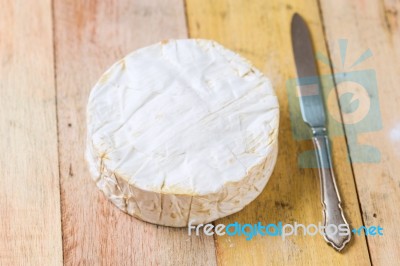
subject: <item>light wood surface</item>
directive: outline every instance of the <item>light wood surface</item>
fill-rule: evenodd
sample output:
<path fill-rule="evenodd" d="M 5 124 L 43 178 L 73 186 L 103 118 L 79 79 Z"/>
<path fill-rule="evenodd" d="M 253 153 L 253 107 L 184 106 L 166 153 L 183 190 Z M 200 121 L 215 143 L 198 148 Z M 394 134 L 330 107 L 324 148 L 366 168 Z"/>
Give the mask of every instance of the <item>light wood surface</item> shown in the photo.
<path fill-rule="evenodd" d="M 381 160 L 376 163 L 357 163 L 353 164 L 364 221 L 367 226 L 380 224 L 384 229 L 384 237 L 368 237 L 368 243 L 370 248 L 371 258 L 374 265 L 395 265 L 399 263 L 400 255 L 400 229 L 398 225 L 400 214 L 400 120 L 400 31 L 399 27 L 400 23 L 400 1 L 347 1 L 341 0 L 334 3 L 327 1 L 322 1 L 321 6 L 323 13 L 327 37 L 331 42 L 329 47 L 334 62 L 340 62 L 336 40 L 341 39 L 348 39 L 348 48 L 344 71 L 360 71 L 370 70 L 374 71 L 376 75 L 380 114 L 372 123 L 376 124 L 382 120 L 382 129 L 376 130 L 356 132 L 358 143 L 370 145 L 377 148 L 381 154 Z M 368 49 L 372 51 L 372 56 L 353 68 L 349 67 Z M 340 17 L 342 27 L 337 27 L 336 20 Z M 356 145 L 350 145 L 350 149 L 354 149 Z M 338 68 L 335 72 L 343 71 Z"/>
<path fill-rule="evenodd" d="M 355 1 L 299 0 L 187 0 L 81 1 L 45 0 L 41 1 L 0 1 L 0 151 L 0 265 L 280 265 L 396 265 L 400 259 L 399 230 L 395 224 L 400 218 L 400 165 L 400 114 L 398 106 L 400 102 L 400 57 L 399 2 L 386 0 Z M 214 223 L 289 223 L 318 224 L 322 219 L 318 173 L 315 169 L 300 169 L 297 160 L 300 153 L 314 149 L 310 140 L 295 140 L 292 129 L 301 126 L 299 121 L 290 121 L 287 82 L 296 77 L 290 37 L 290 22 L 294 12 L 300 13 L 309 24 L 316 51 L 330 59 L 338 67 L 340 60 L 338 39 L 348 40 L 345 69 L 332 67 L 318 60 L 319 73 L 324 76 L 323 85 L 327 90 L 335 83 L 328 75 L 354 71 L 372 70 L 376 76 L 382 129 L 357 132 L 357 142 L 374 146 L 380 151 L 381 159 L 378 163 L 361 163 L 348 160 L 348 145 L 351 152 L 357 147 L 348 141 L 355 133 L 351 126 L 333 128 L 334 120 L 347 116 L 346 112 L 340 112 L 336 93 L 330 101 L 326 95 L 332 151 L 336 174 L 346 216 L 353 227 L 379 225 L 384 228 L 384 237 L 354 236 L 348 247 L 340 254 L 328 246 L 321 236 L 293 236 L 283 240 L 279 237 L 257 236 L 247 242 L 244 237 L 188 236 L 187 230 L 153 225 L 139 221 L 119 211 L 96 187 L 90 177 L 84 157 L 86 130 L 86 105 L 90 90 L 101 75 L 111 64 L 135 49 L 169 38 L 200 38 L 213 39 L 247 58 L 270 78 L 279 98 L 280 106 L 279 156 L 274 173 L 262 194 L 241 212 L 219 220 Z M 353 68 L 349 66 L 368 48 L 374 55 Z"/>
<path fill-rule="evenodd" d="M 35 3 L 31 1 L 2 1 L 0 5 L 0 189 L 0 265 L 58 265 L 62 263 L 62 251 L 57 143 L 56 104 L 55 100 L 51 2 L 43 1 Z"/>
<path fill-rule="evenodd" d="M 183 38 L 187 37 L 183 3 L 179 1 L 85 1 L 59 1 L 54 4 L 58 117 L 63 236 L 64 252 L 64 262 L 68 265 L 76 265 L 82 263 L 89 265 L 141 265 L 145 264 L 162 265 L 193 264 L 200 265 L 213 265 L 215 261 L 214 243 L 212 238 L 206 237 L 190 238 L 185 230 L 162 227 L 142 222 L 123 213 L 107 200 L 103 194 L 97 189 L 90 177 L 84 156 L 86 127 L 86 105 L 90 89 L 109 66 L 133 50 L 167 38 Z"/>
<path fill-rule="evenodd" d="M 273 174 L 266 188 L 259 197 L 242 211 L 215 222 L 227 224 L 235 221 L 253 224 L 259 221 L 266 223 L 291 223 L 298 221 L 307 224 L 311 223 L 318 224 L 322 219 L 318 173 L 312 169 L 300 169 L 297 165 L 297 153 L 312 148 L 311 141 L 297 142 L 293 139 L 288 109 L 288 98 L 285 86 L 288 79 L 295 77 L 295 71 L 290 38 L 290 24 L 293 13 L 298 12 L 304 16 L 310 27 L 316 50 L 326 54 L 324 35 L 317 2 L 313 1 L 236 1 L 213 1 L 187 0 L 189 33 L 190 37 L 213 39 L 246 57 L 271 78 L 280 101 L 279 158 Z M 280 237 L 260 237 L 247 241 L 241 236 L 235 237 L 223 236 L 216 239 L 218 263 L 222 265 L 279 265 L 284 263 L 288 265 L 336 265 L 340 264 L 369 265 L 368 249 L 364 237 L 354 237 L 348 248 L 341 254 L 336 252 L 324 242 L 323 237 L 300 236 L 287 238 L 284 242 Z M 350 223 L 354 226 L 362 225 L 355 186 L 350 164 L 345 160 L 347 151 L 345 139 L 341 136 L 333 138 L 333 157 L 338 184 L 342 197 L 344 209 Z M 329 73 L 329 67 L 319 63 L 320 73 Z M 337 104 L 330 107 L 331 112 L 339 112 Z"/>

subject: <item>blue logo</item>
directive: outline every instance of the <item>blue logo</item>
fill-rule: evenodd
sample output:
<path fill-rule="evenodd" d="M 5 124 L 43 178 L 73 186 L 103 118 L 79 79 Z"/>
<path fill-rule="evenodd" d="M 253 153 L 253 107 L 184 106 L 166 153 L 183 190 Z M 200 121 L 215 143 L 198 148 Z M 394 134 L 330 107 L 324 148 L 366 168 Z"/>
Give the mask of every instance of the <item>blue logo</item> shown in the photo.
<path fill-rule="evenodd" d="M 299 84 L 303 85 L 309 85 L 311 96 L 316 87 L 321 89 L 325 102 L 325 110 L 327 121 L 327 128 L 330 139 L 336 136 L 342 136 L 346 131 L 347 142 L 350 157 L 348 159 L 355 163 L 376 163 L 380 161 L 381 157 L 380 151 L 375 147 L 365 144 L 361 144 L 357 141 L 357 137 L 363 133 L 377 131 L 382 129 L 381 115 L 379 105 L 378 90 L 375 70 L 369 69 L 354 71 L 345 71 L 344 66 L 347 49 L 347 40 L 341 39 L 339 43 L 341 58 L 341 69 L 333 64 L 334 69 L 340 69 L 342 71 L 332 74 L 321 75 L 317 77 L 310 77 L 289 79 L 286 84 L 289 106 L 289 111 L 291 123 L 292 133 L 295 140 L 300 141 L 308 140 L 312 137 L 310 129 L 303 121 L 300 110 L 298 88 Z M 308 150 L 300 153 L 298 159 L 299 168 L 317 168 L 317 166 L 314 150 Z M 360 64 L 372 56 L 372 52 L 368 49 L 348 68 L 350 69 Z M 331 111 L 329 106 L 334 106 L 336 101 L 340 103 L 341 115 Z M 330 64 L 329 59 L 321 53 L 317 53 L 316 58 L 326 64 Z"/>

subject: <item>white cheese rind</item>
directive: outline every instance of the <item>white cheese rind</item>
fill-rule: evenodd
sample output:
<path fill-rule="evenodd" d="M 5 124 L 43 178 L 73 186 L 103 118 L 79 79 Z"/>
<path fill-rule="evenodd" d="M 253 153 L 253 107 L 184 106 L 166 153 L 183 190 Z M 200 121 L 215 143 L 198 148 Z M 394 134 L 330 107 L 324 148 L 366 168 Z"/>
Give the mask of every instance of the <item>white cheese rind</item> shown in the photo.
<path fill-rule="evenodd" d="M 279 112 L 277 99 L 268 79 L 259 71 L 238 55 L 211 41 L 193 39 L 163 42 L 136 51 L 115 64 L 103 75 L 90 94 L 87 111 L 88 135 L 86 155 L 92 175 L 98 186 L 114 204 L 127 213 L 148 222 L 171 226 L 186 226 L 190 220 L 193 224 L 209 222 L 240 210 L 258 196 L 268 181 L 276 161 Z"/>

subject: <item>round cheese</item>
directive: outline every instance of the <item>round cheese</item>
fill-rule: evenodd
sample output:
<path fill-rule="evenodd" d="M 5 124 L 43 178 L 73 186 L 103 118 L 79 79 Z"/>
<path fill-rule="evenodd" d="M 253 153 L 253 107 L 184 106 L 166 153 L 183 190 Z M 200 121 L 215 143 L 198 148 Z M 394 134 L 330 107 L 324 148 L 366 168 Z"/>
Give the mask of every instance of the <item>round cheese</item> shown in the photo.
<path fill-rule="evenodd" d="M 178 227 L 209 222 L 239 211 L 257 197 L 266 185 L 276 161 L 279 114 L 278 101 L 268 79 L 243 58 L 213 41 L 192 39 L 166 41 L 137 50 L 113 65 L 100 79 L 91 92 L 87 108 L 87 145 L 86 156 L 92 175 L 98 186 L 114 204 L 127 213 L 142 220 L 157 224 Z"/>

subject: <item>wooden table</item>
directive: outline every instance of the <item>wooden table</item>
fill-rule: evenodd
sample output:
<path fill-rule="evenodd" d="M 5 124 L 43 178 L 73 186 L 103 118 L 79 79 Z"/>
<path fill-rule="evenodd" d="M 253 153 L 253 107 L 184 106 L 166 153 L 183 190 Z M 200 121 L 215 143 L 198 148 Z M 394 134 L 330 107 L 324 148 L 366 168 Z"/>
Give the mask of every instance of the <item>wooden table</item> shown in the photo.
<path fill-rule="evenodd" d="M 54 0 L 30 1 L 0 1 L 0 189 L 0 265 L 7 265 L 183 265 L 370 265 L 400 265 L 400 230 L 396 224 L 400 219 L 400 38 L 399 1 L 381 0 L 320 0 L 224 0 L 194 0 L 74 1 Z M 380 162 L 348 162 L 347 155 L 354 147 L 345 141 L 352 130 L 347 124 L 331 137 L 333 145 L 333 158 L 344 208 L 352 227 L 379 225 L 384 228 L 384 236 L 354 236 L 350 245 L 340 254 L 326 244 L 321 236 L 297 236 L 283 240 L 278 237 L 256 237 L 249 242 L 242 237 L 214 236 L 188 237 L 187 230 L 157 226 L 139 221 L 123 213 L 107 201 L 91 180 L 83 155 L 85 147 L 85 109 L 90 89 L 107 67 L 132 50 L 169 38 L 200 38 L 213 39 L 249 59 L 270 78 L 279 97 L 281 110 L 278 163 L 266 188 L 258 198 L 241 212 L 217 221 L 226 224 L 231 222 L 250 223 L 261 221 L 268 223 L 318 223 L 322 219 L 318 176 L 316 170 L 299 168 L 297 161 L 300 153 L 313 148 L 309 140 L 297 140 L 293 138 L 286 85 L 287 80 L 296 77 L 290 39 L 290 21 L 294 12 L 300 13 L 308 22 L 314 41 L 315 49 L 335 63 L 340 61 L 338 39 L 348 40 L 345 71 L 372 70 L 376 77 L 381 114 L 371 124 L 382 122 L 380 130 L 357 132 L 357 142 L 375 147 L 380 151 Z M 320 74 L 327 75 L 338 74 L 344 71 L 318 60 Z M 333 92 L 333 100 L 328 103 L 330 115 L 341 118 L 337 97 Z M 374 55 L 353 68 L 347 68 L 368 48 Z"/>

